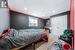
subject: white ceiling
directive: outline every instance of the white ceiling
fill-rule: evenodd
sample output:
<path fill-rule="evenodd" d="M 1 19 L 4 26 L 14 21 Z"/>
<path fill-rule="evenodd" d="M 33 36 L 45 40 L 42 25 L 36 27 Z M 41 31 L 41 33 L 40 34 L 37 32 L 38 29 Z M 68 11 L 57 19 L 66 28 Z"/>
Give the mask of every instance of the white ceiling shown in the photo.
<path fill-rule="evenodd" d="M 8 0 L 8 4 L 11 10 L 12 10 L 23 13 L 35 16 L 46 19 L 47 18 L 48 18 L 53 15 L 67 11 L 71 10 L 70 9 L 70 0 Z"/>

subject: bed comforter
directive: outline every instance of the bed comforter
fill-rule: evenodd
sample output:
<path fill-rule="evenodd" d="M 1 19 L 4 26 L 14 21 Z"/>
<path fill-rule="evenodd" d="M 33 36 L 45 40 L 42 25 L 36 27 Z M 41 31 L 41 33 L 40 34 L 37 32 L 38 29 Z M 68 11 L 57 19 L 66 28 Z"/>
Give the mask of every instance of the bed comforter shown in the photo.
<path fill-rule="evenodd" d="M 32 43 L 37 41 L 41 39 L 42 39 L 42 38 L 44 35 L 44 30 L 42 29 L 31 29 L 19 30 L 11 29 L 10 34 L 5 38 L 7 38 L 12 42 L 15 47 L 25 46 Z M 9 37 L 11 37 L 12 40 L 11 41 Z"/>

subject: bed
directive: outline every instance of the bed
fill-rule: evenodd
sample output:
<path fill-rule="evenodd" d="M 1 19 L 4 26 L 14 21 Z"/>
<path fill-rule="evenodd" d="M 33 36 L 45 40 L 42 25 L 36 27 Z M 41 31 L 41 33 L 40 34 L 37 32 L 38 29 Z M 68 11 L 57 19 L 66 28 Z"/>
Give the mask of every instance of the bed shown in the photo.
<path fill-rule="evenodd" d="M 28 45 L 29 44 L 33 43 L 40 40 L 41 39 L 42 39 L 45 34 L 44 33 L 44 29 L 26 29 L 18 30 L 12 29 L 11 28 L 10 33 L 7 37 L 13 44 L 15 47 L 19 47 Z M 14 40 L 10 40 L 9 38 L 10 37 Z"/>

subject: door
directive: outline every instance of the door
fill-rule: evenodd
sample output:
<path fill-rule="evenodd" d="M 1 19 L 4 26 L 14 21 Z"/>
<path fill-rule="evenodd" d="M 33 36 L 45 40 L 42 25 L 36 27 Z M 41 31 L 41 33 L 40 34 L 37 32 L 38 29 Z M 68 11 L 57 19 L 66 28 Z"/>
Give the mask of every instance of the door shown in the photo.
<path fill-rule="evenodd" d="M 67 29 L 67 15 L 62 15 L 64 16 L 52 17 L 51 20 L 51 33 L 58 36 L 62 35 L 64 30 Z"/>

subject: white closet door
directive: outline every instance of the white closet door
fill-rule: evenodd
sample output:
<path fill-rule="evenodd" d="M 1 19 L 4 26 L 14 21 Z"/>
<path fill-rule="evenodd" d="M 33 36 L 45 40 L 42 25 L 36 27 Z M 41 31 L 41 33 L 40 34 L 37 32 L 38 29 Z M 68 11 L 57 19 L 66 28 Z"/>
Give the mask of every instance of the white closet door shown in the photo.
<path fill-rule="evenodd" d="M 62 35 L 64 30 L 67 29 L 67 15 L 63 15 L 65 16 L 52 17 L 51 20 L 51 33 L 58 36 Z"/>

